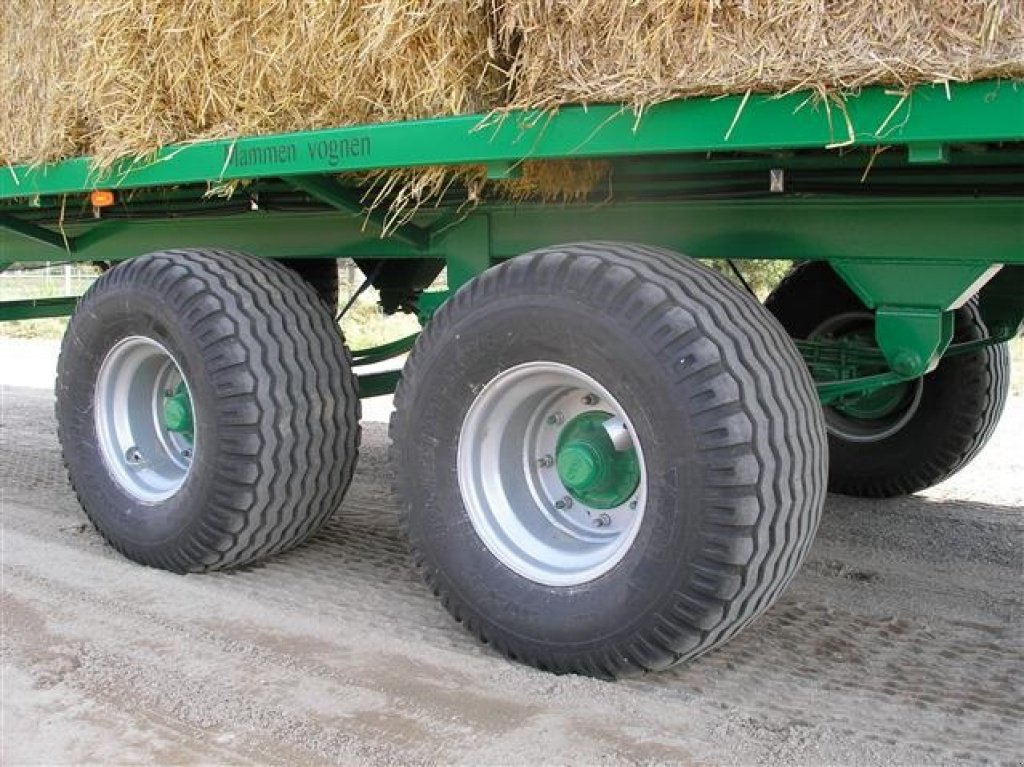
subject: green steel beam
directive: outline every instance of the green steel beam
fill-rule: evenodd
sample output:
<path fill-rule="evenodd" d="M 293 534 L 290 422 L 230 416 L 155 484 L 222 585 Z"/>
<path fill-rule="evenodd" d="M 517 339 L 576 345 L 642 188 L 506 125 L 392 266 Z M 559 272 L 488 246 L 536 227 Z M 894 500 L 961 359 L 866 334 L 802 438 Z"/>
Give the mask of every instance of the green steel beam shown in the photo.
<path fill-rule="evenodd" d="M 679 152 L 750 151 L 848 146 L 929 145 L 974 142 L 1021 141 L 1024 137 L 1024 88 L 1011 81 L 982 81 L 977 83 L 918 87 L 909 95 L 895 94 L 884 88 L 868 88 L 839 102 L 804 93 L 775 97 L 764 95 L 678 100 L 651 107 L 640 117 L 621 104 L 563 108 L 555 112 L 514 112 L 489 118 L 473 115 L 204 142 L 164 148 L 150 157 L 125 160 L 99 173 L 86 157 L 43 166 L 17 166 L 0 170 L 0 199 L 79 192 L 95 188 L 112 189 L 358 171 L 443 164 L 497 164 L 527 159 L 639 156 Z"/>
<path fill-rule="evenodd" d="M 56 298 L 46 298 L 5 301 L 0 301 L 0 321 L 26 320 L 66 316 L 72 314 L 79 297 L 58 297 Z"/>
<path fill-rule="evenodd" d="M 417 332 L 392 342 L 370 348 L 352 351 L 353 367 L 359 367 L 374 364 L 398 357 L 411 351 L 420 332 Z"/>
<path fill-rule="evenodd" d="M 55 249 L 65 252 L 71 252 L 74 248 L 74 241 L 62 234 L 38 225 L 24 221 L 13 216 L 0 213 L 0 231 L 9 232 L 48 247 L 51 250 Z M 51 253 L 51 258 L 55 255 Z"/>
<path fill-rule="evenodd" d="M 631 241 L 671 248 L 693 257 L 719 259 L 843 260 L 849 262 L 887 262 L 905 267 L 901 279 L 916 280 L 914 266 L 922 263 L 982 265 L 1024 262 L 1024 197 L 907 199 L 903 198 L 777 198 L 766 199 L 614 204 L 552 209 L 538 206 L 499 209 L 477 214 L 489 217 L 492 257 L 501 260 L 544 246 L 582 240 Z"/>
<path fill-rule="evenodd" d="M 408 258 L 422 256 L 421 252 L 401 242 L 384 239 L 364 231 L 359 217 L 337 212 L 301 213 L 274 213 L 258 211 L 238 214 L 138 220 L 111 220 L 68 227 L 69 236 L 74 236 L 76 247 L 65 259 L 76 261 L 119 261 L 157 250 L 195 247 L 226 248 L 266 257 L 327 257 Z M 14 261 L 39 261 L 54 260 L 51 248 L 0 229 L 0 259 Z"/>
<path fill-rule="evenodd" d="M 392 394 L 396 389 L 401 376 L 401 370 L 368 374 L 357 376 L 359 398 L 365 398 Z"/>
<path fill-rule="evenodd" d="M 387 228 L 384 214 L 379 211 L 367 210 L 359 195 L 341 185 L 332 178 L 324 176 L 296 176 L 288 178 L 291 185 L 305 192 L 314 199 L 360 217 L 362 221 L 372 224 L 378 234 Z M 420 249 L 425 249 L 429 245 L 430 233 L 413 224 L 406 224 L 394 228 L 387 236 Z"/>
<path fill-rule="evenodd" d="M 741 187 L 743 192 L 766 192 L 771 169 L 784 170 L 787 190 L 800 195 L 819 188 L 861 196 L 896 190 L 904 196 L 941 194 L 990 195 L 989 189 L 1024 189 L 1024 141 L 1013 145 L 973 145 L 953 147 L 948 166 L 912 167 L 903 153 L 891 151 L 878 154 L 868 151 L 795 153 L 786 151 L 758 154 L 679 155 L 623 158 L 612 163 L 612 192 L 615 200 L 648 199 L 653 195 L 682 199 L 711 190 L 721 199 L 721 190 Z M 151 217 L 228 214 L 243 208 L 275 208 L 283 202 L 293 203 L 297 195 L 290 180 L 266 178 L 253 181 L 230 198 L 209 197 L 206 184 L 138 189 L 119 195 L 117 205 L 102 215 L 105 220 L 125 213 L 136 219 Z M 17 219 L 53 228 L 65 212 L 65 225 L 77 220 L 93 221 L 94 213 L 85 200 L 67 202 L 62 195 L 5 201 L 0 208 Z M 465 195 L 455 189 L 444 206 L 420 208 L 416 223 L 435 232 L 465 215 Z M 357 214 L 364 190 L 333 179 L 329 203 Z M 486 194 L 482 207 L 502 202 L 499 192 Z M 608 190 L 601 188 L 595 194 L 605 203 Z M 333 193 L 339 189 L 344 195 L 343 200 Z"/>
<path fill-rule="evenodd" d="M 192 247 L 225 247 L 266 257 L 448 258 L 453 289 L 488 266 L 492 259 L 508 258 L 541 247 L 587 239 L 631 241 L 670 248 L 699 258 L 825 260 L 890 264 L 900 282 L 917 282 L 919 264 L 952 264 L 985 269 L 991 264 L 1024 264 L 1024 198 L 777 198 L 766 199 L 652 203 L 643 202 L 573 207 L 530 205 L 495 207 L 473 213 L 434 238 L 426 251 L 364 232 L 359 218 L 336 212 L 300 213 L 250 212 L 224 216 L 101 222 L 67 228 L 78 244 L 69 261 L 117 261 L 160 249 Z M 52 261 L 53 248 L 0 229 L 0 259 L 7 261 Z"/>

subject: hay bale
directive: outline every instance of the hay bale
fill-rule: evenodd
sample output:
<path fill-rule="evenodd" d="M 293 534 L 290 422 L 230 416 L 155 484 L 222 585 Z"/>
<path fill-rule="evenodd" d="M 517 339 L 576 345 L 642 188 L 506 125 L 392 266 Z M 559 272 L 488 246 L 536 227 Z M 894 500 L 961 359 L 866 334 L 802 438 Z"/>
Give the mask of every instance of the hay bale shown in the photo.
<path fill-rule="evenodd" d="M 21 0 L 0 4 L 0 106 L 0 163 L 36 162 L 81 154 L 88 148 L 83 139 L 84 126 L 74 95 L 66 92 L 67 77 L 74 69 L 75 48 L 60 37 L 53 35 L 54 20 L 68 5 L 58 0 Z"/>
<path fill-rule="evenodd" d="M 104 164 L 126 154 L 140 154 L 174 142 L 483 111 L 492 107 L 496 72 L 488 67 L 488 18 L 476 0 L 376 0 L 367 3 L 326 0 L 94 0 L 88 2 L 23 0 L 3 4 L 3 49 L 16 52 L 2 63 L 0 115 L 8 126 L 0 136 L 0 159 L 6 162 L 39 162 L 86 151 Z"/>
<path fill-rule="evenodd" d="M 500 0 L 496 18 L 497 51 L 509 61 L 509 103 L 514 106 L 547 107 L 576 102 L 625 102 L 639 107 L 684 96 L 813 90 L 839 93 L 874 83 L 906 88 L 922 82 L 961 81 L 997 76 L 1024 77 L 1024 2 L 1012 0 Z"/>

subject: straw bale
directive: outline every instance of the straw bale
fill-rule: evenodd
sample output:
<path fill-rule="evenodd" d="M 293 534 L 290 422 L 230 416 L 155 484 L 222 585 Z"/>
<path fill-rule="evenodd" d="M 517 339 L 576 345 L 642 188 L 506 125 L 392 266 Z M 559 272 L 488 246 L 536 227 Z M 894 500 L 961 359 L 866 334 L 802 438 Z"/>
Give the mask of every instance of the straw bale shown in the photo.
<path fill-rule="evenodd" d="M 83 139 L 84 126 L 75 95 L 67 91 L 67 78 L 74 68 L 75 46 L 54 33 L 54 20 L 67 4 L 58 0 L 20 0 L 0 3 L 0 163 L 33 162 L 78 155 L 88 148 Z"/>
<path fill-rule="evenodd" d="M 88 152 L 104 164 L 122 155 L 144 153 L 173 142 L 482 111 L 489 110 L 496 72 L 488 68 L 488 19 L 476 0 L 217 0 L 102 0 L 51 2 L 5 2 L 3 43 L 13 54 L 4 61 L 0 115 L 15 126 L 3 134 L 0 158 L 8 162 L 41 161 L 68 155 L 69 149 Z M 77 120 L 50 119 L 62 103 L 77 106 Z M 32 93 L 18 94 L 21 83 L 29 83 Z"/>
<path fill-rule="evenodd" d="M 496 0 L 496 51 L 509 61 L 507 101 L 514 106 L 547 107 L 576 102 L 627 102 L 639 108 L 676 97 L 813 89 L 823 93 L 846 92 L 871 83 L 905 87 L 924 82 L 964 81 L 994 76 L 1024 77 L 1024 4 L 1019 0 Z"/>

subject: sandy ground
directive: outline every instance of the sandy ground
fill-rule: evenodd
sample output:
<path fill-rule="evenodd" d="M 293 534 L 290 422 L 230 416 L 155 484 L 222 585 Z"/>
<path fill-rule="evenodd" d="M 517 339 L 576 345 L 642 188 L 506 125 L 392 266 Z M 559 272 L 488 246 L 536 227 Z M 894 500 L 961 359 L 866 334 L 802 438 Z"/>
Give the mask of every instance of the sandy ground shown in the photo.
<path fill-rule="evenodd" d="M 963 474 L 920 496 L 882 503 L 829 497 L 820 534 L 807 562 L 782 600 L 727 647 L 683 668 L 617 684 L 545 674 L 498 657 L 452 622 L 408 568 L 390 495 L 384 425 L 367 422 L 359 474 L 342 509 L 315 540 L 300 549 L 242 573 L 182 577 L 133 565 L 114 554 L 87 525 L 62 472 L 52 413 L 52 356 L 25 342 L 0 341 L 0 501 L 2 505 L 2 764 L 114 763 L 603 764 L 1020 764 L 1024 751 L 1024 634 L 1021 614 L 1024 505 L 1024 398 L 1013 398 L 993 443 Z M 385 400 L 369 408 L 370 419 L 383 419 L 389 406 Z"/>

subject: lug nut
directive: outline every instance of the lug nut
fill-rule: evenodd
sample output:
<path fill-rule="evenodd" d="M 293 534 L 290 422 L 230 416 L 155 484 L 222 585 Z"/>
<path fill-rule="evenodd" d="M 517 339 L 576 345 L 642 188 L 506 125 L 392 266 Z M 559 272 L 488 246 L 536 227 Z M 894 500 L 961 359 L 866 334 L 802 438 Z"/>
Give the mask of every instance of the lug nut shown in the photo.
<path fill-rule="evenodd" d="M 538 466 L 542 468 L 550 468 L 554 463 L 554 458 L 550 454 L 546 454 L 537 460 Z"/>
<path fill-rule="evenodd" d="M 564 421 L 564 415 L 560 412 L 556 412 L 548 416 L 546 420 L 549 425 L 561 425 Z"/>
<path fill-rule="evenodd" d="M 137 448 L 133 447 L 127 450 L 125 456 L 127 463 L 134 465 L 141 464 L 143 460 L 143 456 Z"/>
<path fill-rule="evenodd" d="M 630 501 L 629 506 L 630 510 L 634 510 L 637 508 L 638 504 L 637 500 L 635 499 Z"/>
<path fill-rule="evenodd" d="M 166 388 L 164 391 L 164 396 L 169 398 L 173 396 L 175 391 L 171 388 Z"/>
<path fill-rule="evenodd" d="M 193 454 L 191 449 L 185 448 L 181 453 L 182 457 L 187 460 L 191 459 Z"/>
<path fill-rule="evenodd" d="M 592 394 L 586 394 L 582 399 L 582 403 L 588 406 L 592 406 L 596 405 L 599 400 L 598 397 Z"/>
<path fill-rule="evenodd" d="M 559 510 L 566 510 L 572 507 L 573 503 L 572 497 L 566 496 L 560 499 L 555 502 L 555 508 Z"/>
<path fill-rule="evenodd" d="M 602 514 L 593 520 L 596 527 L 604 527 L 610 525 L 612 520 L 608 514 Z"/>

